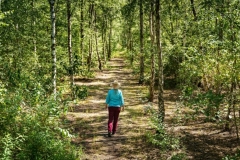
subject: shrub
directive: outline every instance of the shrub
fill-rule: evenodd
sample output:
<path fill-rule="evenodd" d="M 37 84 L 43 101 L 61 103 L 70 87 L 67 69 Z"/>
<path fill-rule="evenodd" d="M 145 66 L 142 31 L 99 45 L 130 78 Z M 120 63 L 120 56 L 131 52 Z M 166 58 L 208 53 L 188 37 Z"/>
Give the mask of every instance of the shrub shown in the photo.
<path fill-rule="evenodd" d="M 206 92 L 200 93 L 194 93 L 193 89 L 189 87 L 187 87 L 183 90 L 182 101 L 186 106 L 190 107 L 189 108 L 194 110 L 196 115 L 203 114 L 206 116 L 206 120 L 216 120 L 216 118 L 220 118 L 220 111 L 219 109 L 221 104 L 222 104 L 225 97 L 225 95 L 217 94 L 210 90 Z"/>
<path fill-rule="evenodd" d="M 157 113 L 153 113 L 151 117 L 151 124 L 153 128 L 154 128 L 156 132 L 154 133 L 152 132 L 148 132 L 147 135 L 148 142 L 157 146 L 164 150 L 175 149 L 179 148 L 179 140 L 173 136 L 167 133 L 166 129 L 165 128 L 164 123 L 162 123 Z"/>
<path fill-rule="evenodd" d="M 240 150 L 237 150 L 236 154 L 232 156 L 227 156 L 222 159 L 223 160 L 239 160 L 240 158 Z"/>
<path fill-rule="evenodd" d="M 76 98 L 83 99 L 87 97 L 88 95 L 88 90 L 86 86 L 80 86 L 74 85 L 73 87 L 74 93 L 75 91 L 74 96 Z"/>
<path fill-rule="evenodd" d="M 0 85 L 0 147 L 0 160 L 10 160 L 14 159 L 19 160 L 46 160 L 44 159 L 53 160 L 74 160 L 78 157 L 76 149 L 70 142 L 71 134 L 65 134 L 68 130 L 61 129 L 60 125 L 59 115 L 63 112 L 62 105 L 59 101 L 54 99 L 53 96 L 45 96 L 47 95 L 44 91 L 41 86 L 36 84 L 37 87 L 31 89 L 27 89 L 23 82 L 20 87 L 13 92 L 8 90 L 2 85 Z"/>

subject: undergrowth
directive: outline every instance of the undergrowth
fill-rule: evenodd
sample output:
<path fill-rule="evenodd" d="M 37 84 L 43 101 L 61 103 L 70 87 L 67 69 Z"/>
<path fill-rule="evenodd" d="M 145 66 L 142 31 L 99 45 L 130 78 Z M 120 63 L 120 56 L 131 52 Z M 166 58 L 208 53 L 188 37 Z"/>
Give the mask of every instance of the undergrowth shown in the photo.
<path fill-rule="evenodd" d="M 4 85 L 0 85 L 0 158 L 2 160 L 50 160 L 74 160 L 78 158 L 81 153 L 75 146 L 71 145 L 70 140 L 72 136 L 66 129 L 62 129 L 59 117 L 65 110 L 66 106 L 63 106 L 60 99 L 55 99 L 54 96 L 49 96 L 45 91 L 40 84 L 34 84 L 35 88 L 28 89 L 23 82 L 21 86 L 13 92 Z"/>
<path fill-rule="evenodd" d="M 154 145 L 159 148 L 164 152 L 176 150 L 179 150 L 180 148 L 180 140 L 176 137 L 167 131 L 165 124 L 160 120 L 159 116 L 156 111 L 151 111 L 152 115 L 151 113 L 150 121 L 151 125 L 154 130 L 152 131 L 147 132 L 147 142 Z M 171 160 L 185 160 L 186 156 L 185 157 L 185 153 L 178 153 L 176 154 L 171 156 Z"/>

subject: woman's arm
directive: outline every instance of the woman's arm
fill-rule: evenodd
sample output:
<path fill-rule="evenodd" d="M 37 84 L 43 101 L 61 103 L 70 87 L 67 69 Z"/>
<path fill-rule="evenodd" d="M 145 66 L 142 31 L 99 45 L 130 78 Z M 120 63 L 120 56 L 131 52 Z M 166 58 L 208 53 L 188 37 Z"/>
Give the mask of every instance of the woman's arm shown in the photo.
<path fill-rule="evenodd" d="M 110 95 L 109 90 L 106 97 L 106 106 L 109 104 L 110 100 Z"/>

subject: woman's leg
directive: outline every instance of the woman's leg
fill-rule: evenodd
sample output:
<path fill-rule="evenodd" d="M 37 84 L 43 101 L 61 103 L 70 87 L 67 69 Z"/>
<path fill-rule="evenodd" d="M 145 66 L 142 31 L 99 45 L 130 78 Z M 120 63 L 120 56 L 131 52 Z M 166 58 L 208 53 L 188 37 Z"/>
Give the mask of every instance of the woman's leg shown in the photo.
<path fill-rule="evenodd" d="M 108 110 L 109 114 L 108 123 L 108 132 L 111 132 L 111 134 L 113 130 L 113 126 L 114 114 L 114 108 L 113 107 L 109 107 Z"/>
<path fill-rule="evenodd" d="M 117 129 L 119 114 L 121 109 L 119 108 L 121 107 L 115 107 L 114 109 L 114 114 L 113 112 L 114 116 L 113 125 L 112 132 L 114 135 Z"/>

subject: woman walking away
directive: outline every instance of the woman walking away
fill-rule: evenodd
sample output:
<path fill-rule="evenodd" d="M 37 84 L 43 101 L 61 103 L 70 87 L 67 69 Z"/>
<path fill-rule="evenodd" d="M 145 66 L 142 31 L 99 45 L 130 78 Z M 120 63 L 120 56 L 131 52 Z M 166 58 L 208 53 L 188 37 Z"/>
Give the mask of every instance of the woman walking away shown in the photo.
<path fill-rule="evenodd" d="M 109 90 L 106 99 L 106 108 L 108 108 L 108 112 L 109 116 L 108 121 L 108 137 L 110 137 L 116 133 L 118 121 L 119 114 L 121 110 L 124 111 L 124 98 L 122 92 L 119 88 L 120 87 L 120 83 L 117 82 L 119 81 L 115 81 L 111 83 L 112 89 Z"/>

